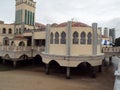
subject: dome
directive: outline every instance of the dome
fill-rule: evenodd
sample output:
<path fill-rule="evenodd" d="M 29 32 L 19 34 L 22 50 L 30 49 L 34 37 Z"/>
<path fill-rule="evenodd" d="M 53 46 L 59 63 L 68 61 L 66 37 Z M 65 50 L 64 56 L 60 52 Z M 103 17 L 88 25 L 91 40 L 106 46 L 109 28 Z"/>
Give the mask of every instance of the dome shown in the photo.
<path fill-rule="evenodd" d="M 43 24 L 39 23 L 36 22 L 35 25 L 35 27 L 38 27 L 38 29 L 47 27 Z"/>
<path fill-rule="evenodd" d="M 90 26 L 84 23 L 78 22 L 72 22 L 72 27 L 90 27 Z M 60 24 L 59 24 L 54 27 L 66 27 L 67 26 L 67 22 L 65 22 Z"/>

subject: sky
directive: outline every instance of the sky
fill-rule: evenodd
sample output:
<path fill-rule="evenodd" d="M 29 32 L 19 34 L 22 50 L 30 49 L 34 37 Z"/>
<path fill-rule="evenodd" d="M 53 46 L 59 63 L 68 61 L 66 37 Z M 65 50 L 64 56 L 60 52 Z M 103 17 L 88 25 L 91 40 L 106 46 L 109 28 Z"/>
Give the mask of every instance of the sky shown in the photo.
<path fill-rule="evenodd" d="M 33 0 L 37 2 L 36 5 L 36 22 L 39 22 L 44 24 L 59 23 L 63 22 L 70 21 L 70 20 L 83 22 L 90 25 L 94 22 L 97 22 L 98 24 L 98 26 L 107 26 L 107 23 L 110 23 L 110 21 L 112 21 L 111 23 L 113 23 L 108 25 L 110 28 L 115 26 L 114 23 L 115 25 L 116 19 L 118 23 L 120 20 L 120 0 Z M 6 23 L 10 23 L 15 21 L 15 0 L 1 0 L 0 7 L 1 5 L 0 12 L 0 20 L 2 20 L 6 22 Z M 115 20 L 114 22 L 112 20 Z M 120 35 L 120 30 L 119 33 Z M 117 31 L 118 33 L 118 30 Z"/>

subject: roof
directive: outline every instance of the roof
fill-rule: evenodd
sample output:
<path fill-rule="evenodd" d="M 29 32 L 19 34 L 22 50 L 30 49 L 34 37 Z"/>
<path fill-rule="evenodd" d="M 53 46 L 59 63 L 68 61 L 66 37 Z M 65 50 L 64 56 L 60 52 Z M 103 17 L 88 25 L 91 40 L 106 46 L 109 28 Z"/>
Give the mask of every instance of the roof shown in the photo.
<path fill-rule="evenodd" d="M 90 26 L 84 23 L 80 22 L 72 22 L 72 27 L 90 27 Z M 57 25 L 56 23 L 55 27 L 66 27 L 68 22 L 64 22 L 62 23 Z M 54 26 L 54 25 L 53 24 L 53 26 Z"/>
<path fill-rule="evenodd" d="M 102 35 L 102 38 L 109 38 L 104 35 Z"/>
<path fill-rule="evenodd" d="M 21 39 L 19 40 L 24 39 L 24 37 L 20 35 L 18 35 L 13 38 L 15 39 Z"/>
<path fill-rule="evenodd" d="M 38 29 L 47 27 L 43 24 L 39 23 L 36 22 L 35 25 L 35 27 L 38 27 Z"/>

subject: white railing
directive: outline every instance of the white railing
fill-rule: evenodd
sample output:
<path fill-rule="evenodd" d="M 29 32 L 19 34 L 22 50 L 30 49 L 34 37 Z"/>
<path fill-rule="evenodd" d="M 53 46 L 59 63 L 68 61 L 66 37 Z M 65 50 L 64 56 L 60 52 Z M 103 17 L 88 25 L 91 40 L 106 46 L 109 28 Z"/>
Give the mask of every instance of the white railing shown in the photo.
<path fill-rule="evenodd" d="M 0 46 L 0 51 L 31 51 L 33 49 L 35 51 L 44 51 L 45 49 L 45 47 L 43 46 L 40 47 L 36 46 L 33 47 L 29 46 Z"/>
<path fill-rule="evenodd" d="M 103 54 L 104 53 L 110 52 L 108 53 L 113 52 L 118 52 L 116 53 L 120 52 L 120 47 L 103 47 L 102 50 Z"/>
<path fill-rule="evenodd" d="M 40 47 L 36 46 L 32 48 L 34 49 L 32 50 L 38 51 L 42 51 L 40 52 L 45 51 L 45 47 L 43 46 Z"/>

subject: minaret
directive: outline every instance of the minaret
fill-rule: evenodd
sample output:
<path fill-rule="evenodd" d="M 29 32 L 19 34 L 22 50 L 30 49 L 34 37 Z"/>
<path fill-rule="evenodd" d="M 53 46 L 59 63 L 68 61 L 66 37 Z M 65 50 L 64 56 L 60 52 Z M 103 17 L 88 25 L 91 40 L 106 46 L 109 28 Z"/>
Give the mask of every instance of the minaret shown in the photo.
<path fill-rule="evenodd" d="M 33 1 L 35 0 L 16 0 L 16 6 L 15 17 L 16 31 L 15 29 L 16 34 L 22 34 L 25 29 L 33 29 L 34 28 L 35 16 L 35 10 L 36 6 L 35 8 L 36 2 Z"/>

